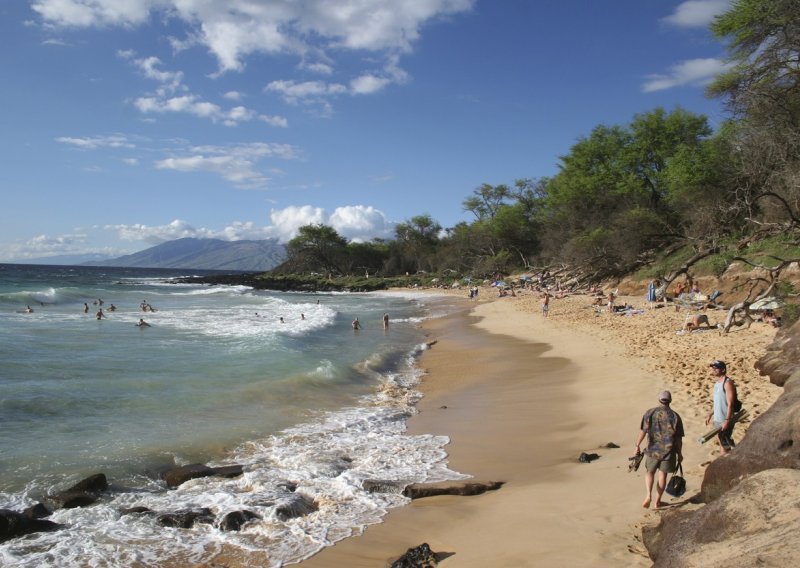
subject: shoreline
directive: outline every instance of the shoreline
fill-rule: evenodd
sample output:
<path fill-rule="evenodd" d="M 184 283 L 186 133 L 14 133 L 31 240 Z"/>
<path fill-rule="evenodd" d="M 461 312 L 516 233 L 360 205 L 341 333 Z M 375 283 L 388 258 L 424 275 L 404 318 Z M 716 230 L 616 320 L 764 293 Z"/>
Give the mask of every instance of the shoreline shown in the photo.
<path fill-rule="evenodd" d="M 538 296 L 525 291 L 515 298 L 487 298 L 483 298 L 463 311 L 423 324 L 437 344 L 423 355 L 419 364 L 428 372 L 418 388 L 424 395 L 408 425 L 408 432 L 449 435 L 448 462 L 450 469 L 473 475 L 480 481 L 507 481 L 501 490 L 474 497 L 433 497 L 390 511 L 381 524 L 367 527 L 362 535 L 335 544 L 302 563 L 307 567 L 388 565 L 409 548 L 427 542 L 435 552 L 447 554 L 447 566 L 613 564 L 652 565 L 638 539 L 640 525 L 657 521 L 658 511 L 642 509 L 643 471 L 628 474 L 627 465 L 642 413 L 657 404 L 656 394 L 665 388 L 673 391 L 673 408 L 683 417 L 687 432 L 683 449 L 688 492 L 680 501 L 666 497 L 666 503 L 695 508 L 686 501 L 699 490 L 705 466 L 720 453 L 713 443 L 700 446 L 694 440 L 708 428 L 702 423 L 709 407 L 711 384 L 705 372 L 709 360 L 725 358 L 754 417 L 768 408 L 781 392 L 751 368 L 774 336 L 775 330 L 755 327 L 721 336 L 714 332 L 676 335 L 686 315 L 672 309 L 646 310 L 640 316 L 630 317 L 595 312 L 587 295 L 551 301 L 549 319 L 539 315 Z M 577 463 L 580 452 L 597 453 L 601 458 L 589 464 Z M 639 307 L 646 303 L 640 298 L 622 298 Z M 599 448 L 610 441 L 619 445 L 619 449 Z M 734 437 L 740 441 L 745 427 L 739 426 Z"/>

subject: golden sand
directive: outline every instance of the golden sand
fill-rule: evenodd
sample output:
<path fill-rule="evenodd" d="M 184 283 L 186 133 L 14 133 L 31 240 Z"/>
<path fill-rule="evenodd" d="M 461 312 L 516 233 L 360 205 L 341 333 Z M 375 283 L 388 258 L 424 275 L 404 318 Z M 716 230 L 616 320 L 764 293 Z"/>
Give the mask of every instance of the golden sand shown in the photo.
<path fill-rule="evenodd" d="M 705 466 L 720 453 L 714 441 L 701 446 L 695 439 L 708 430 L 703 421 L 711 409 L 710 395 L 714 380 L 707 367 L 713 359 L 724 359 L 753 418 L 768 408 L 781 392 L 752 368 L 774 336 L 776 329 L 761 323 L 723 335 L 716 330 L 679 334 L 688 312 L 668 307 L 650 310 L 642 297 L 618 298 L 645 311 L 628 317 L 595 310 L 588 295 L 551 299 L 549 318 L 541 316 L 539 296 L 530 291 L 497 299 L 489 287 L 481 291 L 480 302 L 465 302 L 469 309 L 424 325 L 437 344 L 420 359 L 426 371 L 418 414 L 409 421 L 409 432 L 449 435 L 449 467 L 484 480 L 507 481 L 501 490 L 474 497 L 438 497 L 423 499 L 388 514 L 383 524 L 368 527 L 362 536 L 341 542 L 303 563 L 305 567 L 386 566 L 408 548 L 427 542 L 435 552 L 448 554 L 443 566 L 650 566 L 638 537 L 640 524 L 654 521 L 661 512 L 641 507 L 644 491 L 643 470 L 630 474 L 627 469 L 643 411 L 657 405 L 657 393 L 666 388 L 673 393 L 673 407 L 685 422 L 684 467 L 689 489 L 682 500 L 664 499 L 668 505 L 678 507 L 699 490 Z M 580 452 L 598 453 L 601 457 L 588 465 L 577 462 Z M 712 324 L 725 320 L 724 311 L 706 311 Z M 740 440 L 747 424 L 738 425 L 733 438 Z M 618 449 L 600 448 L 609 441 L 622 446 Z"/>

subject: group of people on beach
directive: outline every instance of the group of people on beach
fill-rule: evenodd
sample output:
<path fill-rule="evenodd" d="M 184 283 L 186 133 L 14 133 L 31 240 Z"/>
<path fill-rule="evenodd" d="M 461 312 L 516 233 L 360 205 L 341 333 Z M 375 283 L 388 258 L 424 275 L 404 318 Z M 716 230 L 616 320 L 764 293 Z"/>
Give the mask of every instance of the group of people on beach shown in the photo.
<path fill-rule="evenodd" d="M 636 458 L 646 457 L 645 464 L 645 486 L 646 494 L 643 504 L 644 509 L 650 507 L 654 485 L 656 490 L 655 508 L 663 506 L 662 499 L 667 483 L 667 475 L 678 471 L 682 461 L 682 441 L 685 434 L 682 420 L 679 414 L 671 408 L 672 394 L 666 390 L 657 395 L 660 405 L 646 411 L 642 418 L 635 445 Z M 728 453 L 736 446 L 732 434 L 736 419 L 736 410 L 739 405 L 735 382 L 727 375 L 727 364 L 719 359 L 709 363 L 709 372 L 714 379 L 712 409 L 705 421 L 706 425 L 712 424 L 719 444 L 724 455 Z M 647 446 L 643 453 L 640 446 L 647 436 Z"/>

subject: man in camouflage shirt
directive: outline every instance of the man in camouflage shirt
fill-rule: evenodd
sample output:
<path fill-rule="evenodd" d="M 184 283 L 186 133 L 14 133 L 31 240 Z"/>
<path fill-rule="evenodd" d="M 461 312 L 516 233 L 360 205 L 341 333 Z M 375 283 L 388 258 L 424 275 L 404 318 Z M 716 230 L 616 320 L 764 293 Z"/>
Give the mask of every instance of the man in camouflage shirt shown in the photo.
<path fill-rule="evenodd" d="M 646 488 L 646 497 L 642 506 L 649 509 L 656 470 L 658 471 L 657 492 L 655 508 L 662 506 L 661 500 L 666 484 L 667 474 L 676 471 L 678 466 L 682 459 L 682 439 L 684 435 L 682 420 L 679 415 L 670 408 L 672 398 L 670 391 L 662 391 L 659 395 L 660 406 L 648 410 L 644 415 L 641 422 L 640 430 L 636 443 L 636 453 L 640 453 L 640 446 L 645 436 L 648 435 L 648 444 L 645 453 L 647 457 L 645 464 L 646 470 L 645 484 Z"/>

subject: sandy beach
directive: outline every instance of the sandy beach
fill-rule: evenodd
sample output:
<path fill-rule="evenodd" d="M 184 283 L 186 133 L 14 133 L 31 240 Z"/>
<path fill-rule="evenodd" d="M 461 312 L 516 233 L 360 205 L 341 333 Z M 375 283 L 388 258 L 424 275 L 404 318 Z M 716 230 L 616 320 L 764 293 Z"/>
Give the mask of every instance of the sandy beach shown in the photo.
<path fill-rule="evenodd" d="M 723 358 L 752 419 L 771 405 L 781 392 L 752 368 L 777 331 L 763 322 L 722 335 L 716 330 L 679 333 L 688 312 L 672 308 L 650 309 L 642 297 L 618 298 L 644 311 L 627 317 L 596 310 L 584 294 L 551 301 L 549 318 L 541 316 L 539 297 L 531 291 L 498 299 L 493 289 L 485 288 L 478 302 L 467 302 L 459 313 L 425 323 L 433 346 L 420 361 L 427 374 L 420 388 L 425 395 L 409 425 L 410 432 L 448 435 L 449 467 L 483 481 L 506 481 L 504 488 L 475 497 L 437 497 L 422 499 L 390 513 L 381 524 L 367 527 L 363 535 L 341 542 L 304 562 L 302 566 L 387 566 L 408 548 L 426 542 L 445 557 L 443 566 L 532 566 L 605 565 L 647 566 L 651 564 L 638 539 L 640 525 L 656 521 L 660 511 L 641 508 L 644 495 L 643 468 L 634 474 L 627 471 L 642 413 L 657 404 L 657 393 L 665 388 L 672 391 L 674 408 L 685 422 L 684 471 L 689 490 L 679 501 L 665 496 L 668 507 L 698 507 L 687 502 L 699 489 L 705 466 L 720 455 L 715 442 L 701 445 L 695 440 L 708 430 L 703 421 L 711 408 L 709 362 Z M 581 451 L 600 455 L 588 465 L 577 461 Z M 724 319 L 725 311 L 708 311 L 712 325 Z M 738 425 L 733 438 L 740 440 L 747 423 Z M 603 448 L 609 441 L 622 447 L 617 449 Z"/>

